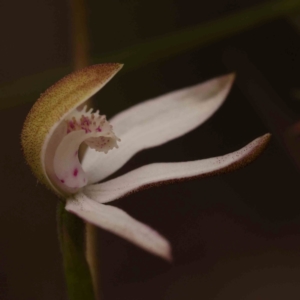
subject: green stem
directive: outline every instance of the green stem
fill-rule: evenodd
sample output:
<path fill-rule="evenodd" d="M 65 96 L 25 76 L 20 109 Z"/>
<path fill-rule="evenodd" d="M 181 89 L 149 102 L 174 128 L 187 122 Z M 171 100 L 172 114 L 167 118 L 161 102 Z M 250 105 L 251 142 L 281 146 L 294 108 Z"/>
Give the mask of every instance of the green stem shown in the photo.
<path fill-rule="evenodd" d="M 76 70 L 80 69 L 89 65 L 89 42 L 87 20 L 87 12 L 85 2 L 85 0 L 69 0 L 71 13 L 72 35 L 73 63 L 75 71 Z"/>
<path fill-rule="evenodd" d="M 60 201 L 58 205 L 57 216 L 58 230 L 64 265 L 65 276 L 67 285 L 68 297 L 69 300 L 95 300 L 95 298 L 91 275 L 85 256 L 85 225 L 83 221 L 74 215 L 67 212 L 64 208 L 65 204 Z"/>
<path fill-rule="evenodd" d="M 96 300 L 100 300 L 99 281 L 99 275 L 97 249 L 97 227 L 94 225 L 87 222 L 86 223 L 86 255 L 87 263 L 88 263 L 92 278 L 95 295 Z"/>
<path fill-rule="evenodd" d="M 89 65 L 89 41 L 88 32 L 87 15 L 86 0 L 69 0 L 72 20 L 71 25 L 72 23 L 73 59 L 74 69 L 76 70 L 80 69 Z M 89 267 L 90 272 L 93 285 L 93 288 L 96 300 L 100 300 L 99 291 L 99 274 L 97 256 L 97 230 L 95 226 L 89 223 L 85 223 L 85 255 L 87 263 Z M 79 152 L 79 157 L 83 157 L 84 152 L 86 151 L 86 147 L 80 147 Z M 93 103 L 91 98 L 80 106 L 77 108 L 84 108 L 82 106 Z"/>

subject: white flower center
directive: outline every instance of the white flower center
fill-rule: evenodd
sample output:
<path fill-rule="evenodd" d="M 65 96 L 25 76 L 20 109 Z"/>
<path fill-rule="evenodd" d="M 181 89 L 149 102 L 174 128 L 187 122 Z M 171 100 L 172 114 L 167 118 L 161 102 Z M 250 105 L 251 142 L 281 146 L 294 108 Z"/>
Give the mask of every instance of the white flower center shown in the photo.
<path fill-rule="evenodd" d="M 66 119 L 67 129 L 67 134 L 74 131 L 84 130 L 86 134 L 93 133 L 95 134 L 87 136 L 84 141 L 89 147 L 98 151 L 107 153 L 111 149 L 115 147 L 118 148 L 117 142 L 118 138 L 117 138 L 112 130 L 112 127 L 106 119 L 106 116 L 101 116 L 97 110 L 94 114 L 92 109 L 86 112 L 86 105 L 82 111 L 75 111 L 70 114 Z"/>
<path fill-rule="evenodd" d="M 59 129 L 63 131 L 63 137 L 56 150 L 53 163 L 55 174 L 58 180 L 58 184 L 61 188 L 70 192 L 74 192 L 87 184 L 87 176 L 82 168 L 78 158 L 78 151 L 79 147 L 83 142 L 93 149 L 105 153 L 114 148 L 118 148 L 117 141 L 118 139 L 113 132 L 112 127 L 107 120 L 105 116 L 101 116 L 98 111 L 93 113 L 91 108 L 88 112 L 85 106 L 80 112 L 76 110 L 69 114 Z"/>

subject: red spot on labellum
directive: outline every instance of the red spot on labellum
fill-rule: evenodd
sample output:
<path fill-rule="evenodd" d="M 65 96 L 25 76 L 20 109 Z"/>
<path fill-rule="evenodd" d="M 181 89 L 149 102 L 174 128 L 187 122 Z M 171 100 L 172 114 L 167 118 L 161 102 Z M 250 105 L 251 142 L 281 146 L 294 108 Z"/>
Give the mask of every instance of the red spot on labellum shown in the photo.
<path fill-rule="evenodd" d="M 76 167 L 73 172 L 73 175 L 76 177 L 78 174 L 78 169 Z"/>

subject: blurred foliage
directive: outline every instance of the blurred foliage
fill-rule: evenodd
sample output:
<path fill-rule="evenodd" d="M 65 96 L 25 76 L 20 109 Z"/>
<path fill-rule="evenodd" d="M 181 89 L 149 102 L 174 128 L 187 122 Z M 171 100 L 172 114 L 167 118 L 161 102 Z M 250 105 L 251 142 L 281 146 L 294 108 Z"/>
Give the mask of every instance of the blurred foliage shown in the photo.
<path fill-rule="evenodd" d="M 113 62 L 118 62 L 125 63 L 125 67 L 122 75 L 126 71 L 134 70 L 147 64 L 175 56 L 190 50 L 198 48 L 228 37 L 260 25 L 273 19 L 289 15 L 295 13 L 300 10 L 300 1 L 296 0 L 285 0 L 277 1 L 270 1 L 233 13 L 221 18 L 184 29 L 169 33 L 158 37 L 152 38 L 117 51 L 104 54 L 99 57 L 92 58 L 92 63 Z M 24 103 L 34 101 L 37 95 L 73 69 L 70 65 L 64 67 L 47 70 L 42 73 L 24 77 L 13 82 L 2 84 L 0 94 L 1 100 L 0 105 L 0 109 L 11 107 Z"/>
<path fill-rule="evenodd" d="M 219 19 L 178 31 L 156 38 L 148 40 L 143 42 L 112 53 L 105 54 L 93 60 L 94 63 L 112 61 L 119 61 L 125 64 L 125 70 L 132 70 L 151 62 L 171 57 L 190 50 L 196 48 L 206 45 L 259 25 L 272 19 L 292 13 L 300 9 L 300 2 L 293 0 L 289 1 L 274 1 L 265 3 L 224 17 Z"/>

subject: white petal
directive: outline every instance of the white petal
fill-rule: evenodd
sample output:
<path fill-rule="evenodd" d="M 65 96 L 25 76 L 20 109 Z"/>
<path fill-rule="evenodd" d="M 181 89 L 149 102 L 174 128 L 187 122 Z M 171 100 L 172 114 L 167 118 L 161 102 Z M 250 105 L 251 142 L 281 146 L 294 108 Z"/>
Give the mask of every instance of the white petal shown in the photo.
<path fill-rule="evenodd" d="M 87 221 L 113 233 L 131 242 L 149 252 L 170 261 L 172 260 L 171 253 L 171 248 L 168 241 L 150 227 L 134 219 L 121 209 L 112 206 L 100 204 L 90 199 L 83 194 L 77 194 L 72 198 L 67 200 L 66 210 L 75 214 Z"/>
<path fill-rule="evenodd" d="M 69 133 L 65 136 L 57 148 L 55 154 L 53 162 L 54 171 L 58 181 L 60 181 L 62 188 L 72 190 L 72 189 L 76 190 L 87 184 L 87 180 L 86 175 L 82 169 L 81 165 L 78 158 L 78 152 L 80 144 L 85 140 L 87 135 L 84 130 L 80 130 Z"/>
<path fill-rule="evenodd" d="M 197 127 L 209 118 L 220 106 L 224 101 L 231 87 L 235 74 L 231 74 L 216 78 L 201 84 L 170 93 L 137 105 L 115 116 L 110 122 L 113 126 L 115 133 L 122 140 L 119 144 L 119 150 L 113 149 L 106 156 L 91 149 L 88 149 L 82 163 L 83 169 L 88 173 L 89 183 L 94 183 L 99 181 L 108 176 L 117 170 L 123 165 L 136 153 L 144 149 L 160 145 L 183 135 Z"/>
<path fill-rule="evenodd" d="M 270 134 L 265 135 L 256 139 L 241 149 L 237 151 L 223 156 L 195 161 L 174 163 L 156 163 L 141 167 L 124 175 L 103 183 L 87 186 L 83 189 L 83 193 L 92 199 L 101 203 L 105 203 L 116 199 L 146 187 L 150 187 L 165 182 L 173 182 L 176 180 L 182 180 L 185 178 L 190 178 L 211 175 L 233 170 L 248 163 L 257 157 L 265 147 L 270 139 Z"/>
<path fill-rule="evenodd" d="M 86 174 L 82 168 L 78 158 L 78 150 L 82 142 L 91 140 L 90 143 L 94 143 L 100 150 L 102 145 L 103 151 L 108 151 L 110 147 L 116 146 L 116 138 L 112 136 L 109 130 L 108 131 L 103 129 L 101 132 L 92 132 L 88 133 L 84 130 L 79 130 L 73 131 L 65 135 L 56 149 L 53 161 L 52 180 L 63 192 L 74 193 L 80 188 L 87 184 L 87 178 Z M 50 178 L 50 173 L 48 173 Z"/>

